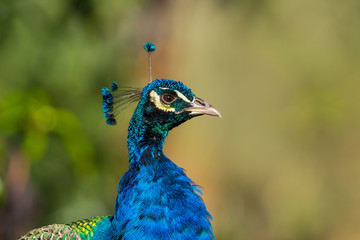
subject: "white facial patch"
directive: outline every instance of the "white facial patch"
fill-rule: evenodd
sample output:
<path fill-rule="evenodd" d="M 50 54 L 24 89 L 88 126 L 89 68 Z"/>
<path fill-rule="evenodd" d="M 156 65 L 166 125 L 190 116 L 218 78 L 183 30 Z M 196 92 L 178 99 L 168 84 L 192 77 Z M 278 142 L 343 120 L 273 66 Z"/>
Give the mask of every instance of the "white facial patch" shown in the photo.
<path fill-rule="evenodd" d="M 150 101 L 154 103 L 157 108 L 162 110 L 166 112 L 174 112 L 176 111 L 175 108 L 170 107 L 172 106 L 162 104 L 160 100 L 160 96 L 153 90 L 152 90 L 149 95 L 150 95 Z"/>

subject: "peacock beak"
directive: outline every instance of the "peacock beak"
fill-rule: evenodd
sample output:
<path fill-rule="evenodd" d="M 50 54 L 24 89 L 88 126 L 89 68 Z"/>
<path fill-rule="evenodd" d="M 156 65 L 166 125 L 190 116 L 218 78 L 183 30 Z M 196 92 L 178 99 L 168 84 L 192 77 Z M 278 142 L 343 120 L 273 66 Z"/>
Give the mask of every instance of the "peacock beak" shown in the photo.
<path fill-rule="evenodd" d="M 184 111 L 189 111 L 191 115 L 196 114 L 201 114 L 205 115 L 218 116 L 222 118 L 222 116 L 218 110 L 214 107 L 203 100 L 199 98 L 194 98 L 194 99 L 191 103 L 191 107 L 184 109 Z"/>

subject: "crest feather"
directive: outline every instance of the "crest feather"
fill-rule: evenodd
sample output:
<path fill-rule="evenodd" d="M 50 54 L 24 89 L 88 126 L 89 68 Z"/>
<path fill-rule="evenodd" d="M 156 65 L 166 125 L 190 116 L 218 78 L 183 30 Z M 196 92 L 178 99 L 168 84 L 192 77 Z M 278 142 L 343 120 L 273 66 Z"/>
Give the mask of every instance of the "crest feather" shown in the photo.
<path fill-rule="evenodd" d="M 102 88 L 102 92 L 103 100 L 102 106 L 103 114 L 106 120 L 106 123 L 110 125 L 116 125 L 116 121 L 115 117 L 123 110 L 129 106 L 133 103 L 139 101 L 141 97 L 142 90 L 138 88 L 124 87 L 119 87 L 117 83 L 113 81 L 111 91 L 107 88 Z"/>

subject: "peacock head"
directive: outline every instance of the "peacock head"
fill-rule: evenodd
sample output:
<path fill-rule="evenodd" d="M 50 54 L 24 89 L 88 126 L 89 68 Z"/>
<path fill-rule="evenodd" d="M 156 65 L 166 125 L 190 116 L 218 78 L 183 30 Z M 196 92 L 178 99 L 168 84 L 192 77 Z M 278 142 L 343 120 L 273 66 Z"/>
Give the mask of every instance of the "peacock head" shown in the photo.
<path fill-rule="evenodd" d="M 111 92 L 108 88 L 103 88 L 102 92 L 103 98 L 103 111 L 106 121 L 110 125 L 116 125 L 115 117 L 117 113 L 135 101 L 139 103 L 135 110 L 130 128 L 135 125 L 133 132 L 142 131 L 141 129 L 146 129 L 146 133 L 140 133 L 148 136 L 146 137 L 153 137 L 158 135 L 165 136 L 171 129 L 192 118 L 197 116 L 206 115 L 217 116 L 221 117 L 220 112 L 215 108 L 200 98 L 196 97 L 192 92 L 190 88 L 186 87 L 183 83 L 176 81 L 164 79 L 156 79 L 142 89 L 119 88 L 116 82 L 113 83 Z"/>
<path fill-rule="evenodd" d="M 186 87 L 183 83 L 176 81 L 164 79 L 157 79 L 149 84 L 143 89 L 140 101 L 134 115 L 141 114 L 141 118 L 144 124 L 155 134 L 161 134 L 169 131 L 173 128 L 190 119 L 197 116 L 206 115 L 217 116 L 221 117 L 220 112 L 215 108 L 200 98 L 196 97 L 192 92 L 190 88 Z"/>
<path fill-rule="evenodd" d="M 102 88 L 103 103 L 102 107 L 106 122 L 110 125 L 116 125 L 115 117 L 120 111 L 128 106 L 132 103 L 138 101 L 138 105 L 135 111 L 128 130 L 133 134 L 145 135 L 151 138 L 158 136 L 166 137 L 169 131 L 173 128 L 194 117 L 202 115 L 221 116 L 220 112 L 215 108 L 201 99 L 195 96 L 190 89 L 180 82 L 171 80 L 163 79 L 152 81 L 151 72 L 151 53 L 156 49 L 155 44 L 149 42 L 144 45 L 145 50 L 149 55 L 149 69 L 150 83 L 142 89 L 130 88 L 119 88 L 117 83 L 113 82 L 111 90 L 107 88 Z"/>

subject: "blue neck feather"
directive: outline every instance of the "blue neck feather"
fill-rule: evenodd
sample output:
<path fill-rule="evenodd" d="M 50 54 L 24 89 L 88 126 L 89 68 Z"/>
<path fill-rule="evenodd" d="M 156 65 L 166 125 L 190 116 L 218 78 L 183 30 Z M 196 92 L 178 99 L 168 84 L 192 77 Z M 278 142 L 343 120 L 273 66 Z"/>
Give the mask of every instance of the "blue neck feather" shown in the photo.
<path fill-rule="evenodd" d="M 127 142 L 129 153 L 129 160 L 131 164 L 137 165 L 141 164 L 142 159 L 148 155 L 144 156 L 144 152 L 149 150 L 150 147 L 153 151 L 162 152 L 164 141 L 168 134 L 168 131 L 164 131 L 160 133 L 155 133 L 151 131 L 151 127 L 147 125 L 144 120 L 143 113 L 144 112 L 143 105 L 139 105 L 136 109 L 132 118 L 129 125 L 129 132 Z"/>

